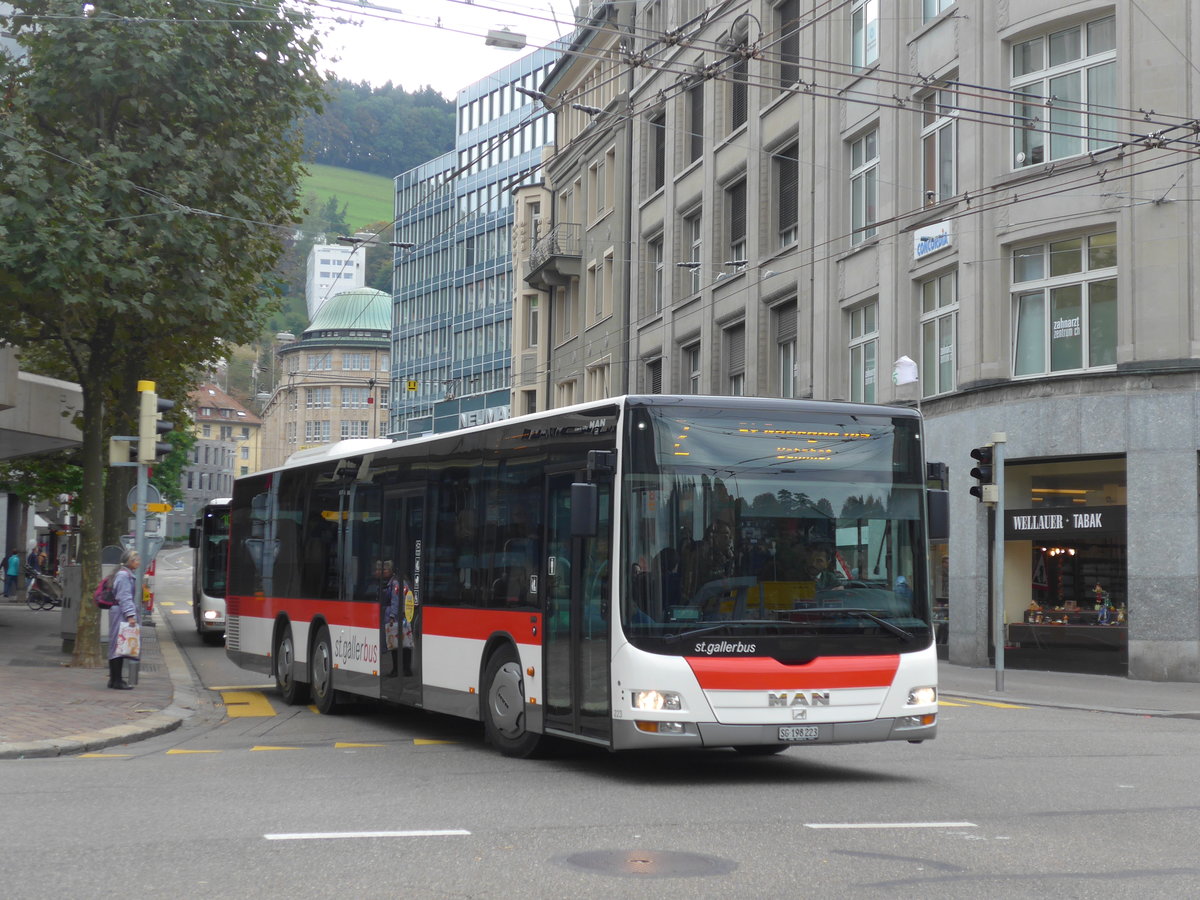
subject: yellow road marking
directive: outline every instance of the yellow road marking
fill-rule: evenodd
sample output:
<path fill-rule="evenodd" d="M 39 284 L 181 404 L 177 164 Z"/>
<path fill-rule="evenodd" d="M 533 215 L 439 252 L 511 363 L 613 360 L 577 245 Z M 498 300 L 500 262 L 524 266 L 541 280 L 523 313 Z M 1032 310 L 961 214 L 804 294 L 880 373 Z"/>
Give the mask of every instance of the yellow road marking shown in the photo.
<path fill-rule="evenodd" d="M 418 738 L 413 741 L 414 745 L 427 745 L 450 744 L 458 743 L 457 741 L 445 740 L 423 739 Z"/>
<path fill-rule="evenodd" d="M 160 601 L 158 605 L 165 607 L 171 607 L 175 605 L 174 601 Z"/>
<path fill-rule="evenodd" d="M 222 699 L 226 706 L 229 717 L 268 717 L 275 716 L 276 712 L 267 699 L 262 693 L 253 691 L 221 691 Z"/>
<path fill-rule="evenodd" d="M 178 749 L 173 749 L 166 751 L 166 755 L 208 754 L 213 754 L 223 752 L 219 750 L 200 750 Z"/>
<path fill-rule="evenodd" d="M 939 699 L 939 706 L 961 707 L 965 707 L 969 704 L 950 702 L 943 699 Z"/>
<path fill-rule="evenodd" d="M 176 615 L 188 615 L 190 614 L 188 610 L 178 610 L 174 609 L 169 612 Z"/>
<path fill-rule="evenodd" d="M 298 747 L 268 746 L 263 746 L 255 746 L 250 748 L 252 752 L 255 751 L 274 751 L 297 750 L 303 749 Z"/>
<path fill-rule="evenodd" d="M 320 715 L 320 710 L 313 704 L 309 704 L 307 707 L 308 710 L 315 714 Z"/>
<path fill-rule="evenodd" d="M 275 684 L 267 684 L 265 685 L 244 685 L 222 686 L 209 686 L 207 690 L 219 692 L 230 691 L 262 691 L 274 689 Z"/>
<path fill-rule="evenodd" d="M 385 745 L 380 744 L 364 743 L 336 742 L 334 746 L 335 749 L 356 748 L 377 748 Z"/>
<path fill-rule="evenodd" d="M 1027 709 L 1030 707 L 1000 702 L 970 699 L 968 698 L 956 697 L 955 700 L 959 701 L 956 705 L 978 705 L 1006 709 Z"/>

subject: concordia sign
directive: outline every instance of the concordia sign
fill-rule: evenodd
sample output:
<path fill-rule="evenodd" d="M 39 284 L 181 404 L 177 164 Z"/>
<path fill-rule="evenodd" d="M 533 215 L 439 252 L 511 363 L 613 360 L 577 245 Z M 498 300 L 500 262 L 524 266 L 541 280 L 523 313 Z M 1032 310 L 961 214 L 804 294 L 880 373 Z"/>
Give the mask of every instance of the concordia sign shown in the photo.
<path fill-rule="evenodd" d="M 1122 506 L 1011 510 L 1005 513 L 1005 539 L 1011 540 L 1043 538 L 1048 539 L 1093 536 L 1113 536 L 1126 534 L 1126 507 Z"/>

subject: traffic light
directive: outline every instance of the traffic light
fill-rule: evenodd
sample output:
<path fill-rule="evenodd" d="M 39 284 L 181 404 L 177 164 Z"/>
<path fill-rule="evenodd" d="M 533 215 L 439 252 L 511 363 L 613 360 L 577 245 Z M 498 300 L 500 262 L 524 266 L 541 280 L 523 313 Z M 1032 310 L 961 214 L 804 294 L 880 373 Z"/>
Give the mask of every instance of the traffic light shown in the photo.
<path fill-rule="evenodd" d="M 139 463 L 148 464 L 172 451 L 172 445 L 168 442 L 156 440 L 158 436 L 171 431 L 174 427 L 173 423 L 164 420 L 160 417 L 175 406 L 175 401 L 159 398 L 155 392 L 155 381 L 139 381 L 140 402 L 137 458 Z"/>
<path fill-rule="evenodd" d="M 973 459 L 977 461 L 977 465 L 971 469 L 970 474 L 978 483 L 970 488 L 970 493 L 981 502 L 996 502 L 997 489 L 994 474 L 994 448 L 992 443 L 973 449 L 970 454 Z"/>

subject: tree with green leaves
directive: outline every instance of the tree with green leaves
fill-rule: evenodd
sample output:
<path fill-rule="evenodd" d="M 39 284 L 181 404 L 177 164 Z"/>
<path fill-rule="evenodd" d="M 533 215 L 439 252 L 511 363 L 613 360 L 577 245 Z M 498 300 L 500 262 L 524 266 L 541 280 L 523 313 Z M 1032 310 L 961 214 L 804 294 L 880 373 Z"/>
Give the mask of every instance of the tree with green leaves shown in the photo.
<path fill-rule="evenodd" d="M 85 5 L 67 0 L 22 0 L 19 11 L 0 17 L 0 29 L 14 35 L 25 56 L 0 56 L 0 337 L 20 346 L 23 367 L 79 383 L 83 394 L 80 509 L 84 584 L 98 582 L 108 435 L 135 433 L 138 379 L 155 380 L 159 395 L 183 401 L 203 364 L 222 356 L 227 345 L 253 340 L 274 307 L 267 278 L 297 217 L 301 154 L 299 120 L 322 104 L 322 79 L 314 61 L 318 45 L 308 14 L 280 0 L 238 6 L 200 0 L 121 0 Z M 76 641 L 75 665 L 101 665 L 97 642 Z M 82 603 L 78 634 L 96 633 L 96 610 Z"/>

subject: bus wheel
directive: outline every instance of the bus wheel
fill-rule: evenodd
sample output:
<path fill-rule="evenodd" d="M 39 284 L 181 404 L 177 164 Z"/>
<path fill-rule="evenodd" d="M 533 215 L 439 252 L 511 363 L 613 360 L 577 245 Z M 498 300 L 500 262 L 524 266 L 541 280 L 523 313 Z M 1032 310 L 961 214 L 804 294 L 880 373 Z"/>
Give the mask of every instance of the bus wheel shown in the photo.
<path fill-rule="evenodd" d="M 290 624 L 284 628 L 275 649 L 274 660 L 274 671 L 277 690 L 285 703 L 289 705 L 303 704 L 307 698 L 307 686 L 297 681 L 294 676 L 295 650 Z"/>
<path fill-rule="evenodd" d="M 493 653 L 488 662 L 484 676 L 483 717 L 485 732 L 490 743 L 506 756 L 523 758 L 531 756 L 538 750 L 542 736 L 526 730 L 525 699 L 523 678 L 517 654 L 511 646 L 506 646 Z"/>
<path fill-rule="evenodd" d="M 328 715 L 335 711 L 335 698 L 336 692 L 333 685 L 333 658 L 331 641 L 328 628 L 322 624 L 317 633 L 310 656 L 310 687 L 314 704 L 320 713 Z"/>

